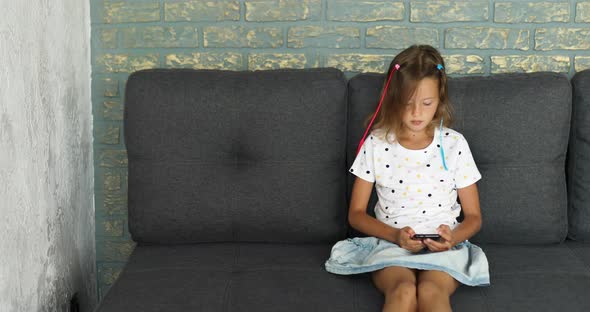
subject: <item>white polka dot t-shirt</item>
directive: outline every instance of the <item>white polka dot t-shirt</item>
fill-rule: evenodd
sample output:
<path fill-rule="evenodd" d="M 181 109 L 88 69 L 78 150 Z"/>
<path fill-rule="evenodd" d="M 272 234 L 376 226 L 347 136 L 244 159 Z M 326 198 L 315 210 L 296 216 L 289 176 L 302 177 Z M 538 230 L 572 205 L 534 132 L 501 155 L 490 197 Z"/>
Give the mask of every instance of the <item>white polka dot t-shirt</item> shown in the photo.
<path fill-rule="evenodd" d="M 460 213 L 461 207 L 457 200 L 457 189 L 469 186 L 482 178 L 477 168 L 467 142 L 461 134 L 449 128 L 442 127 L 442 143 L 448 172 L 443 166 L 440 149 L 441 131 L 437 126 L 432 143 L 428 147 L 418 150 L 411 150 L 399 145 L 392 133 L 386 141 L 383 131 L 375 130 L 367 137 L 358 155 L 349 171 L 364 180 L 375 183 L 378 199 L 375 209 L 375 215 L 377 219 L 395 228 L 411 227 L 416 233 L 425 234 L 436 233 L 436 228 L 442 224 L 448 224 L 452 230 L 459 224 L 456 220 Z"/>

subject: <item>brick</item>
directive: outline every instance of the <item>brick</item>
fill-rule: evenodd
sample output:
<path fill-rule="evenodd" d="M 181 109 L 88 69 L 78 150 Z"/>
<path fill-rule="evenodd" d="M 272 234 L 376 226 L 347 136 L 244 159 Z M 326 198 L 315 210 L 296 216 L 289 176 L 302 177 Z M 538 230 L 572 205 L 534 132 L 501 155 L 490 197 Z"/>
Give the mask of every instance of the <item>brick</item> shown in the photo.
<path fill-rule="evenodd" d="M 120 126 L 116 125 L 109 125 L 95 124 L 95 139 L 101 144 L 105 144 L 109 145 L 120 144 Z"/>
<path fill-rule="evenodd" d="M 122 121 L 124 116 L 122 101 L 118 100 L 113 99 L 113 100 L 104 101 L 100 109 L 100 114 L 104 120 L 118 121 Z"/>
<path fill-rule="evenodd" d="M 215 0 L 217 1 L 205 0 L 186 0 L 182 1 L 176 0 L 167 0 L 164 5 L 164 17 L 165 21 L 239 21 L 240 19 L 240 8 L 239 1 Z"/>
<path fill-rule="evenodd" d="M 127 157 L 126 150 L 117 150 L 107 149 L 99 152 L 99 167 L 107 167 L 111 168 L 116 167 L 125 167 L 128 165 L 128 161 Z"/>
<path fill-rule="evenodd" d="M 310 52 L 306 57 L 308 61 L 308 65 L 305 67 L 312 68 L 319 68 L 320 66 L 320 60 L 324 59 L 323 58 L 322 52 L 316 50 L 315 52 Z"/>
<path fill-rule="evenodd" d="M 276 48 L 282 46 L 284 41 L 283 36 L 283 30 L 279 27 L 257 27 L 235 26 L 213 26 L 204 28 L 204 47 L 223 47 L 238 48 L 242 47 L 257 48 Z"/>
<path fill-rule="evenodd" d="M 94 92 L 98 95 L 104 97 L 119 97 L 119 90 L 118 79 L 108 77 L 104 78 L 96 78 L 96 77 L 92 79 L 93 86 L 92 87 Z"/>
<path fill-rule="evenodd" d="M 492 65 L 491 72 L 494 73 L 521 72 L 532 72 L 545 71 L 560 72 L 564 73 L 569 72 L 570 64 L 570 60 L 569 56 L 550 56 L 528 55 L 514 55 L 510 56 L 491 56 Z"/>
<path fill-rule="evenodd" d="M 104 194 L 100 194 L 97 198 L 97 202 L 103 204 L 98 206 L 103 208 L 99 211 L 101 215 L 110 216 L 122 216 L 127 215 L 127 193 L 121 193 L 117 191 L 105 191 Z"/>
<path fill-rule="evenodd" d="M 128 1 L 114 1 L 102 0 L 97 8 L 98 19 L 105 23 L 127 23 L 150 22 L 160 21 L 160 10 L 159 1 L 130 2 Z"/>
<path fill-rule="evenodd" d="M 380 55 L 358 54 L 335 54 L 327 56 L 327 67 L 334 67 L 346 72 L 375 72 L 382 73 L 386 72 L 389 65 L 395 56 L 391 55 Z"/>
<path fill-rule="evenodd" d="M 477 21 L 487 21 L 489 17 L 488 0 L 458 1 L 412 0 L 410 3 L 410 22 L 426 22 L 441 23 L 454 22 Z"/>
<path fill-rule="evenodd" d="M 496 28 L 484 27 L 472 27 L 468 28 L 450 28 L 445 31 L 445 48 L 472 49 L 472 48 L 483 49 L 510 49 L 529 50 L 529 46 L 530 30 L 526 29 Z"/>
<path fill-rule="evenodd" d="M 248 69 L 253 70 L 265 70 L 272 69 L 289 68 L 293 68 L 302 69 L 306 67 L 307 61 L 305 54 L 286 54 L 274 53 L 251 53 L 248 57 Z"/>
<path fill-rule="evenodd" d="M 114 284 L 119 277 L 126 263 L 101 263 L 97 263 L 98 268 L 97 277 L 101 289 L 108 290 L 109 287 Z M 100 249 L 100 245 L 97 244 L 97 249 Z"/>
<path fill-rule="evenodd" d="M 447 74 L 483 74 L 485 66 L 484 60 L 481 56 L 475 55 L 450 55 L 446 56 L 442 56 L 445 62 L 445 70 Z"/>
<path fill-rule="evenodd" d="M 206 69 L 214 69 L 237 70 L 243 69 L 243 59 L 241 53 L 229 52 L 211 52 L 207 53 L 192 53 L 188 54 L 184 53 L 167 55 L 165 62 L 166 66 L 172 68 L 183 68 Z"/>
<path fill-rule="evenodd" d="M 197 28 L 193 26 L 149 26 L 145 27 L 133 27 L 121 29 L 122 43 L 123 48 L 151 48 L 160 47 L 165 48 L 188 47 L 198 47 L 198 35 Z"/>
<path fill-rule="evenodd" d="M 100 73 L 131 73 L 138 70 L 145 69 L 155 68 L 159 66 L 159 54 L 136 55 L 124 54 L 103 54 L 97 56 L 95 70 Z"/>
<path fill-rule="evenodd" d="M 405 7 L 403 1 L 381 0 L 366 1 L 346 0 L 328 0 L 327 5 L 327 19 L 333 21 L 369 22 L 390 20 L 391 21 L 400 21 L 404 19 L 405 11 Z"/>
<path fill-rule="evenodd" d="M 103 96 L 108 97 L 115 97 L 119 96 L 119 92 L 118 79 L 106 78 L 102 80 L 103 86 Z"/>
<path fill-rule="evenodd" d="M 260 22 L 271 21 L 319 21 L 321 17 L 321 0 L 245 0 L 245 20 L 248 21 Z"/>
<path fill-rule="evenodd" d="M 373 27 L 368 27 L 366 35 L 366 48 L 403 49 L 413 44 L 428 44 L 438 48 L 439 43 L 438 30 L 430 28 L 420 27 L 383 26 L 377 26 Z"/>
<path fill-rule="evenodd" d="M 495 2 L 495 8 L 494 21 L 497 23 L 536 23 L 559 22 L 570 22 L 570 4 L 567 2 Z"/>
<path fill-rule="evenodd" d="M 115 28 L 111 29 L 103 29 L 99 30 L 99 38 L 100 48 L 105 49 L 113 49 L 117 48 L 117 36 L 118 30 Z"/>
<path fill-rule="evenodd" d="M 290 28 L 288 32 L 288 47 L 293 48 L 315 47 L 332 48 L 360 48 L 360 29 L 353 27 L 342 27 L 302 26 L 296 26 Z"/>
<path fill-rule="evenodd" d="M 122 237 L 124 233 L 124 228 L 125 220 L 103 220 L 97 223 L 97 235 L 105 237 Z"/>
<path fill-rule="evenodd" d="M 124 191 L 125 189 L 125 193 L 128 189 L 128 168 L 123 168 L 122 171 L 121 175 L 122 177 L 122 185 Z"/>
<path fill-rule="evenodd" d="M 134 241 L 105 241 L 102 250 L 97 250 L 97 261 L 127 261 L 129 257 L 133 251 L 136 245 Z"/>
<path fill-rule="evenodd" d="M 104 180 L 103 181 L 103 188 L 104 190 L 113 191 L 120 191 L 121 189 L 121 173 L 113 170 L 105 170 L 103 173 Z"/>
<path fill-rule="evenodd" d="M 586 2 L 578 2 L 576 5 L 576 13 L 575 22 L 580 23 L 589 23 L 590 21 L 590 1 Z"/>
<path fill-rule="evenodd" d="M 574 68 L 576 72 L 579 72 L 588 69 L 590 69 L 590 56 L 576 56 L 575 59 L 575 66 Z"/>
<path fill-rule="evenodd" d="M 114 194 L 117 193 L 121 194 L 127 192 L 127 167 L 119 168 L 97 168 L 95 175 L 94 173 L 95 180 L 96 180 L 94 184 L 96 193 L 110 193 Z"/>
<path fill-rule="evenodd" d="M 565 49 L 568 50 L 585 50 L 590 49 L 590 28 L 541 28 L 536 30 L 535 35 L 535 50 L 542 50 Z"/>

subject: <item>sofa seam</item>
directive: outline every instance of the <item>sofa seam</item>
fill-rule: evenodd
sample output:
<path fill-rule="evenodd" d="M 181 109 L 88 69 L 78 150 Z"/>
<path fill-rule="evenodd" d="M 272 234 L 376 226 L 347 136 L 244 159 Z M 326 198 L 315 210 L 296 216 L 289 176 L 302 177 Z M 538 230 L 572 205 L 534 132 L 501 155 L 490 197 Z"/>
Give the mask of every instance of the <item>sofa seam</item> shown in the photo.
<path fill-rule="evenodd" d="M 573 199 L 576 193 L 573 184 L 575 179 L 577 164 L 576 156 L 578 152 L 578 144 L 575 142 L 578 140 L 577 129 L 577 118 L 576 114 L 578 111 L 578 106 L 574 103 L 576 96 L 576 83 L 573 79 L 570 81 L 571 89 L 571 101 L 570 124 L 570 136 L 568 140 L 568 150 L 566 150 L 568 162 L 565 165 L 567 196 L 567 217 L 568 224 L 566 238 L 571 235 L 570 228 L 572 225 L 569 219 L 571 211 L 574 211 L 574 203 Z M 571 170 L 568 168 L 571 163 Z"/>
<path fill-rule="evenodd" d="M 261 160 L 253 161 L 255 160 L 237 160 L 233 159 L 229 160 L 213 160 L 207 161 L 192 159 L 166 160 L 161 160 L 153 159 L 145 157 L 138 160 L 138 161 L 143 162 L 149 162 L 153 164 L 164 163 L 164 164 L 175 163 L 188 163 L 192 164 L 215 165 L 227 165 L 248 164 L 252 163 L 257 164 L 273 164 L 282 165 L 286 164 L 303 165 L 308 166 L 311 164 L 324 164 L 328 163 L 339 164 L 341 160 L 316 160 L 312 159 L 303 161 L 295 161 L 297 160 L 289 161 L 279 160 L 275 161 Z"/>
<path fill-rule="evenodd" d="M 357 280 L 353 280 L 353 299 L 353 311 L 356 312 L 358 311 L 357 291 Z"/>
<path fill-rule="evenodd" d="M 226 285 L 224 292 L 223 299 L 224 304 L 223 311 L 228 312 L 230 311 L 230 298 L 232 279 L 234 273 L 237 267 L 238 260 L 240 252 L 240 246 L 235 244 L 234 249 L 234 260 L 232 264 L 232 267 L 229 273 L 229 278 Z"/>
<path fill-rule="evenodd" d="M 224 293 L 223 299 L 224 305 L 222 310 L 226 312 L 228 312 L 230 311 L 229 294 L 231 287 L 231 278 L 230 278 L 227 283 L 225 288 Z"/>
<path fill-rule="evenodd" d="M 543 167 L 546 165 L 557 165 L 562 166 L 565 159 L 563 160 L 542 161 L 538 161 L 533 163 L 528 162 L 526 163 L 506 162 L 508 163 L 502 162 L 485 162 L 479 161 L 477 164 L 478 167 L 494 166 L 501 165 L 502 168 L 518 168 L 539 167 Z"/>
<path fill-rule="evenodd" d="M 485 289 L 479 287 L 479 291 L 482 296 L 484 300 L 484 307 L 486 312 L 492 311 L 490 309 L 490 305 L 487 294 L 486 293 Z"/>

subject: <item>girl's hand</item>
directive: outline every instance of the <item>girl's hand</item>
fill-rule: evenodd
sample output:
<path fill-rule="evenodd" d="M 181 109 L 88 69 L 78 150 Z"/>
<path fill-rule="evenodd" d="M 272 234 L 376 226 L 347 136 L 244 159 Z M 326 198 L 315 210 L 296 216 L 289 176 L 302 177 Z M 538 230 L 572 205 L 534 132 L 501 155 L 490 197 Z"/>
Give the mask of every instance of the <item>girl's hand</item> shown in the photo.
<path fill-rule="evenodd" d="M 399 236 L 397 241 L 400 246 L 401 247 L 407 250 L 415 253 L 420 251 L 425 248 L 425 244 L 420 240 L 411 239 L 415 233 L 411 227 L 407 226 L 399 230 Z"/>
<path fill-rule="evenodd" d="M 437 229 L 437 233 L 442 237 L 438 241 L 430 239 L 425 239 L 424 242 L 425 246 L 431 251 L 436 252 L 450 250 L 455 244 L 453 238 L 452 232 L 449 226 L 445 224 L 441 224 Z"/>

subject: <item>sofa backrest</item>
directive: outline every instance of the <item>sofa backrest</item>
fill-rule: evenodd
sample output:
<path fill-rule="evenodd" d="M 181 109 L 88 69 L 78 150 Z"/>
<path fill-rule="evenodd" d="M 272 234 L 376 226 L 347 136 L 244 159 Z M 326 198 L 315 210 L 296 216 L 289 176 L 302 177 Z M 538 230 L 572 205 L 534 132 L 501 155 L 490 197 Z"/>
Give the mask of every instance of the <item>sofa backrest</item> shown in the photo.
<path fill-rule="evenodd" d="M 568 179 L 569 237 L 574 240 L 581 241 L 590 241 L 590 69 L 577 73 L 572 79 L 573 94 L 572 123 L 569 149 L 568 154 Z"/>
<path fill-rule="evenodd" d="M 449 94 L 454 110 L 455 124 L 451 127 L 464 135 L 468 142 L 475 160 L 483 177 L 478 183 L 483 222 L 481 231 L 470 240 L 474 242 L 520 244 L 537 244 L 561 242 L 565 239 L 567 231 L 567 199 L 566 195 L 565 162 L 570 126 L 571 100 L 571 86 L 566 76 L 553 73 L 533 73 L 529 74 L 506 74 L 483 77 L 462 77 L 449 79 Z M 352 166 L 357 145 L 364 131 L 363 120 L 375 111 L 384 78 L 382 74 L 360 74 L 349 80 L 349 119 L 347 165 Z M 368 210 L 372 213 L 377 197 L 373 194 Z M 348 175 L 348 188 L 352 186 L 353 174 Z M 356 236 L 358 232 L 352 231 L 349 235 Z"/>
<path fill-rule="evenodd" d="M 129 229 L 133 239 L 139 243 L 163 244 L 234 241 L 267 242 L 332 242 L 346 236 L 346 165 L 345 161 L 347 120 L 346 80 L 340 71 L 332 69 L 281 70 L 246 72 L 177 69 L 151 69 L 130 74 L 126 87 L 124 118 L 124 134 L 129 164 L 129 186 L 128 193 Z"/>

